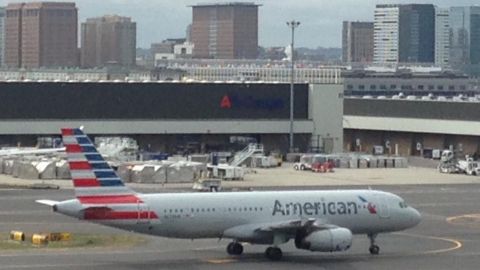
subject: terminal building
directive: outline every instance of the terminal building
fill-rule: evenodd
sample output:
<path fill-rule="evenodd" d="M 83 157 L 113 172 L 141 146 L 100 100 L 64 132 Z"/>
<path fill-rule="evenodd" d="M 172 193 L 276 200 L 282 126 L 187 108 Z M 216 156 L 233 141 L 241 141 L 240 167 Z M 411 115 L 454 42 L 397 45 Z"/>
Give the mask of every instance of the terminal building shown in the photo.
<path fill-rule="evenodd" d="M 190 152 L 202 152 L 234 150 L 243 142 L 253 142 L 262 143 L 267 151 L 275 150 L 287 153 L 289 145 L 290 117 L 290 85 L 282 83 L 185 83 L 163 82 L 133 83 L 121 82 L 0 82 L 0 144 L 33 146 L 39 137 L 50 136 L 58 136 L 61 127 L 73 127 L 84 126 L 87 133 L 93 135 L 110 135 L 127 136 L 136 139 L 141 149 L 174 153 L 186 150 Z M 327 84 L 321 85 L 297 84 L 295 88 L 294 105 L 294 146 L 300 151 L 323 150 L 329 152 L 341 152 L 343 145 L 342 115 L 343 111 L 343 90 L 340 84 Z"/>
<path fill-rule="evenodd" d="M 459 153 L 473 155 L 480 151 L 480 100 L 446 100 L 442 101 L 436 100 L 420 100 L 364 98 L 345 98 L 343 122 L 344 132 L 344 149 L 347 151 L 372 152 L 375 145 L 384 147 L 386 153 L 407 156 L 419 156 L 426 155 L 434 149 L 451 149 Z"/>
<path fill-rule="evenodd" d="M 76 73 L 55 73 L 56 80 L 35 80 L 36 72 L 27 72 L 19 74 L 3 74 L 13 79 L 0 81 L 0 146 L 34 146 L 40 137 L 57 137 L 61 127 L 84 126 L 87 133 L 96 136 L 127 136 L 136 140 L 141 149 L 149 151 L 162 151 L 171 153 L 223 151 L 237 150 L 249 142 L 263 143 L 267 151 L 287 152 L 289 147 L 290 117 L 290 87 L 288 83 L 268 78 L 270 82 L 252 81 L 208 80 L 204 77 L 182 81 L 150 81 L 148 75 L 144 81 L 116 80 L 106 77 L 92 78 L 104 73 L 81 74 L 91 76 L 83 79 Z M 297 76 L 294 100 L 294 146 L 299 152 L 317 151 L 334 152 L 351 151 L 372 153 L 374 146 L 383 146 L 386 153 L 406 156 L 423 155 L 433 149 L 451 148 L 458 152 L 469 154 L 478 152 L 480 141 L 480 95 L 477 80 L 461 75 L 445 72 L 388 72 L 346 71 L 338 68 L 316 67 L 319 72 L 307 77 L 316 82 L 302 83 Z M 222 79 L 219 66 L 212 70 L 205 69 L 216 79 Z M 268 69 L 249 64 L 247 69 Z M 51 76 L 50 72 L 38 74 Z M 307 72 L 298 68 L 297 72 Z M 61 79 L 67 75 L 69 80 Z M 186 71 L 189 77 L 192 71 Z"/>

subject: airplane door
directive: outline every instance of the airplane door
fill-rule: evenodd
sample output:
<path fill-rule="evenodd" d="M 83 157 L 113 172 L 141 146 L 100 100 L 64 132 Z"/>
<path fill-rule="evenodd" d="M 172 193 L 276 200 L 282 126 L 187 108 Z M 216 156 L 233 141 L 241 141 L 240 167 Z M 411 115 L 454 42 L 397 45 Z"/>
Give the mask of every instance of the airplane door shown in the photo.
<path fill-rule="evenodd" d="M 150 222 L 150 216 L 151 212 L 149 206 L 146 204 L 142 203 L 138 203 L 137 206 L 138 206 L 137 213 L 137 224 L 149 224 Z"/>
<path fill-rule="evenodd" d="M 374 196 L 376 197 L 377 209 L 377 213 L 380 218 L 390 218 L 388 205 L 386 198 L 382 196 Z"/>

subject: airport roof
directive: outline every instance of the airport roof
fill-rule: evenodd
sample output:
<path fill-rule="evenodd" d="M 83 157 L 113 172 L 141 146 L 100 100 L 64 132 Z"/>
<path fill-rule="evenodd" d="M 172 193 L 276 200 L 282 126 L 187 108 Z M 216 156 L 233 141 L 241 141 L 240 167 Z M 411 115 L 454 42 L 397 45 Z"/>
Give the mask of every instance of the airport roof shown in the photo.
<path fill-rule="evenodd" d="M 223 6 L 262 6 L 261 4 L 257 4 L 253 2 L 219 2 L 217 3 L 199 3 L 195 5 L 191 5 L 188 7 L 206 7 Z"/>

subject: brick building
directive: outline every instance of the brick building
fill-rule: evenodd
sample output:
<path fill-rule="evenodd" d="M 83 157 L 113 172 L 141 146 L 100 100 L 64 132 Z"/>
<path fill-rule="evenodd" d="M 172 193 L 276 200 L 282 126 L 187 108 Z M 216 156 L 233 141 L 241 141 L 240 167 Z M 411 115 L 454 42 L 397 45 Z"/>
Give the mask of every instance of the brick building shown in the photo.
<path fill-rule="evenodd" d="M 194 45 L 194 57 L 199 58 L 228 59 L 256 59 L 258 52 L 258 5 L 253 3 L 244 3 L 232 2 L 234 3 L 210 4 L 200 4 L 192 6 L 193 11 L 192 16 L 191 40 Z"/>
<path fill-rule="evenodd" d="M 5 32 L 5 63 L 7 67 L 22 68 L 55 67 L 66 67 L 77 66 L 78 62 L 77 33 L 77 9 L 74 3 L 50 2 L 34 2 L 30 3 L 12 3 L 8 5 L 6 9 Z"/>

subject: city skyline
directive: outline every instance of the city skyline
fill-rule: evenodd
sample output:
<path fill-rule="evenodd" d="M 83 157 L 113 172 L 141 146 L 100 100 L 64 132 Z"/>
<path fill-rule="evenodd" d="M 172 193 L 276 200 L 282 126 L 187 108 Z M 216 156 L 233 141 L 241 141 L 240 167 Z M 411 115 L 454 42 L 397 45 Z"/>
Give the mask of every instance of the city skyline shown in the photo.
<path fill-rule="evenodd" d="M 298 47 L 307 47 L 311 48 L 322 47 L 341 47 L 341 37 L 342 21 L 373 21 L 373 14 L 376 4 L 387 4 L 391 3 L 404 4 L 412 3 L 412 1 L 370 0 L 344 0 L 338 2 L 319 0 L 304 0 L 300 1 L 288 0 L 277 1 L 273 0 L 259 0 L 255 1 L 246 1 L 262 5 L 259 9 L 259 45 L 264 47 L 277 46 L 285 46 L 289 44 L 289 29 L 284 22 L 293 19 L 303 22 L 296 34 L 296 42 Z M 122 0 L 105 0 L 101 1 L 89 0 L 75 1 L 79 11 L 79 23 L 83 22 L 88 18 L 114 14 L 128 17 L 137 22 L 137 41 L 138 47 L 149 48 L 151 43 L 159 42 L 168 38 L 178 38 L 185 37 L 186 26 L 192 22 L 192 10 L 188 6 L 206 2 L 223 3 L 229 1 L 222 1 L 182 0 L 178 1 Z M 478 4 L 478 0 L 432 0 L 428 1 L 420 0 L 414 3 L 430 3 L 440 7 L 465 6 Z M 0 0 L 0 6 L 5 6 L 9 3 L 22 2 L 16 1 Z M 37 1 L 23 1 L 27 2 L 39 2 Z"/>

